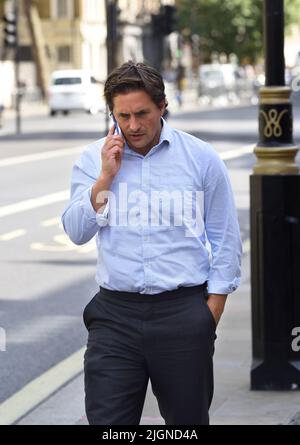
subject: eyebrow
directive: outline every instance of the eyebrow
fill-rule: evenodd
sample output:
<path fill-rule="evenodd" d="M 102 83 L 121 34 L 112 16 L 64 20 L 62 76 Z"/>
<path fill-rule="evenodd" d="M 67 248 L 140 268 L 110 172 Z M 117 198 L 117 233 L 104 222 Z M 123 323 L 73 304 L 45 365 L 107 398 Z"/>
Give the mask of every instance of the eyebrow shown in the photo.
<path fill-rule="evenodd" d="M 148 109 L 143 109 L 137 112 L 131 114 L 138 115 L 139 115 L 147 113 L 151 110 Z M 120 112 L 119 111 L 118 116 L 123 117 L 131 116 L 129 115 L 132 113 L 128 113 Z"/>

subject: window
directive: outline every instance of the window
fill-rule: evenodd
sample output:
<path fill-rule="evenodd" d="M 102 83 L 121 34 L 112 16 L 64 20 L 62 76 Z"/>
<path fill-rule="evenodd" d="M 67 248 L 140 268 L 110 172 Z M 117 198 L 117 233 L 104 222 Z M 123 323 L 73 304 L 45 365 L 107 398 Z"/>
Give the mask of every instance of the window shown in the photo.
<path fill-rule="evenodd" d="M 57 3 L 57 17 L 65 18 L 68 17 L 68 9 L 67 0 L 59 0 Z"/>
<path fill-rule="evenodd" d="M 71 62 L 71 47 L 69 46 L 59 46 L 57 49 L 57 56 L 58 62 L 67 62 L 67 63 Z"/>
<path fill-rule="evenodd" d="M 31 46 L 24 46 L 22 45 L 18 47 L 19 53 L 19 61 L 23 62 L 32 61 L 33 61 L 32 49 Z"/>
<path fill-rule="evenodd" d="M 74 18 L 74 0 L 51 0 L 52 17 L 54 18 L 63 19 L 70 19 Z"/>
<path fill-rule="evenodd" d="M 53 84 L 56 85 L 78 85 L 82 83 L 82 82 L 81 78 L 77 77 L 70 77 L 62 78 L 63 77 L 54 79 Z"/>

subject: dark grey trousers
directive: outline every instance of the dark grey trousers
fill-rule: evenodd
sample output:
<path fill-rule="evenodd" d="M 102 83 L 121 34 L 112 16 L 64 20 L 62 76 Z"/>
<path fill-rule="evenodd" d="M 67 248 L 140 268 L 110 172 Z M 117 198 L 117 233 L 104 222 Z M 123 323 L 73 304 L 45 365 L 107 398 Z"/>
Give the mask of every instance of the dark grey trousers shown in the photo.
<path fill-rule="evenodd" d="M 209 424 L 208 412 L 213 394 L 213 357 L 216 325 L 206 302 L 207 294 L 206 285 L 164 292 L 156 295 L 145 295 L 132 293 L 111 291 L 101 288 L 84 310 L 83 316 L 85 325 L 89 332 L 87 348 L 84 361 L 86 406 L 87 417 L 90 425 L 139 425 L 149 378 L 153 392 L 157 399 L 160 412 L 167 425 L 202 425 Z"/>

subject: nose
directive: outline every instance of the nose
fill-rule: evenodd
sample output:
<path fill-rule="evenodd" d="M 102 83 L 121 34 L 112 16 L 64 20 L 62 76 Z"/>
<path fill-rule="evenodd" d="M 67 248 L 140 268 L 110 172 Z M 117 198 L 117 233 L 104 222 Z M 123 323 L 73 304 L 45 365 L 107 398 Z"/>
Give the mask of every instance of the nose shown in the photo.
<path fill-rule="evenodd" d="M 130 120 L 130 131 L 133 132 L 138 132 L 138 131 L 140 127 L 140 125 L 138 119 L 134 116 L 132 116 Z"/>

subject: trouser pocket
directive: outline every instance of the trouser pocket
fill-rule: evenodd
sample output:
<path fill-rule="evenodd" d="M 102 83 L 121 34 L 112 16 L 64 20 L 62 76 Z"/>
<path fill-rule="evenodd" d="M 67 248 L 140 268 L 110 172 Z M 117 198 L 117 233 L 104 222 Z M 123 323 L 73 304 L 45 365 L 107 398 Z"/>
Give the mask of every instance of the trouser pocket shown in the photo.
<path fill-rule="evenodd" d="M 215 319 L 207 303 L 208 297 L 208 293 L 206 289 L 203 293 L 203 302 L 205 306 L 205 309 L 209 317 L 214 331 L 216 331 L 217 326 L 216 323 Z"/>
<path fill-rule="evenodd" d="M 88 331 L 90 323 L 90 318 L 92 307 L 99 292 L 88 302 L 88 303 L 85 307 L 83 311 L 83 321 L 85 326 Z"/>

